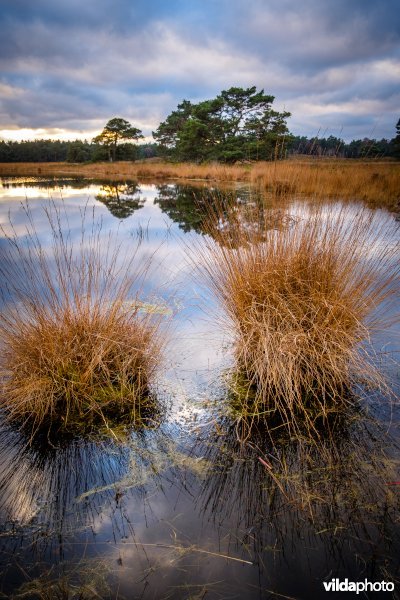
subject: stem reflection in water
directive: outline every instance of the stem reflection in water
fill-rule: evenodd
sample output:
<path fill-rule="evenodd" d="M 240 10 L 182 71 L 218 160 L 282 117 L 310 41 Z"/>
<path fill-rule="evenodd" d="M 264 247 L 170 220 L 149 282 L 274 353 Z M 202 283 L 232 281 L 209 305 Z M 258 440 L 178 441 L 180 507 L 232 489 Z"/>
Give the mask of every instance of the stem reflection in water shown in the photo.
<path fill-rule="evenodd" d="M 355 572 L 372 581 L 386 579 L 393 581 L 398 577 L 398 558 L 400 550 L 400 531 L 398 523 L 400 496 L 390 483 L 398 479 L 398 461 L 392 457 L 393 441 L 374 417 L 368 417 L 359 409 L 349 409 L 346 413 L 334 416 L 324 440 L 319 435 L 316 443 L 308 437 L 303 439 L 291 436 L 287 429 L 277 428 L 274 436 L 260 424 L 251 428 L 251 433 L 245 428 L 245 442 L 237 435 L 244 424 L 226 417 L 217 417 L 203 432 L 202 451 L 210 467 L 197 503 L 205 518 L 213 521 L 222 538 L 228 526 L 234 550 L 247 557 L 254 557 L 266 586 L 274 585 L 289 594 L 295 591 L 284 578 L 287 567 L 291 572 L 291 579 L 315 578 L 315 573 L 320 573 L 320 580 L 314 582 L 315 594 L 320 593 L 321 581 L 331 575 L 344 578 Z"/>

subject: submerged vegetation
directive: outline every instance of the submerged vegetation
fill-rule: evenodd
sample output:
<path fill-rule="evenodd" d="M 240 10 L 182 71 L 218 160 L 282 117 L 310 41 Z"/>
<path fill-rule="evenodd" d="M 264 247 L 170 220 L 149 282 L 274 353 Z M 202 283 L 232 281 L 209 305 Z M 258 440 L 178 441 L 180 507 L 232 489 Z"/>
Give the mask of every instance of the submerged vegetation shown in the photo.
<path fill-rule="evenodd" d="M 227 213 L 218 210 L 210 216 L 210 232 L 216 242 L 206 237 L 196 248 L 193 259 L 198 264 L 212 291 L 220 300 L 225 310 L 222 325 L 230 328 L 233 337 L 236 363 L 233 390 L 239 417 L 252 421 L 265 420 L 278 427 L 286 427 L 296 435 L 303 435 L 304 431 L 317 432 L 320 421 L 352 402 L 352 391 L 358 383 L 384 389 L 385 384 L 374 364 L 368 343 L 372 332 L 384 325 L 385 307 L 399 290 L 399 265 L 396 259 L 398 248 L 390 240 L 382 246 L 382 235 L 390 230 L 389 220 L 379 227 L 370 212 L 362 209 L 317 208 L 308 215 L 300 210 L 294 216 L 282 211 L 263 211 L 255 223 L 246 218 L 247 207 L 234 207 Z"/>
<path fill-rule="evenodd" d="M 400 499 L 396 489 L 388 483 L 397 479 L 398 462 L 389 455 L 394 441 L 374 418 L 367 418 L 363 411 L 350 409 L 335 421 L 335 438 L 322 434 L 319 445 L 312 445 L 297 436 L 286 435 L 288 431 L 277 431 L 272 441 L 262 427 L 254 427 L 245 444 L 237 438 L 237 427 L 223 415 L 203 431 L 203 452 L 210 465 L 199 498 L 204 520 L 212 519 L 215 526 L 225 532 L 228 523 L 234 538 L 233 548 L 261 564 L 274 565 L 273 572 L 279 572 L 278 563 L 286 563 L 279 588 L 273 575 L 276 593 L 270 597 L 324 598 L 320 591 L 321 573 L 348 576 L 357 564 L 356 573 L 371 569 L 370 579 L 384 578 L 391 581 L 398 581 L 398 559 L 393 545 Z M 288 560 L 290 572 L 299 576 L 312 570 L 305 563 L 318 564 L 318 575 L 314 580 L 316 588 L 305 595 L 293 596 L 287 588 Z M 351 553 L 346 552 L 346 547 L 351 547 Z"/>
<path fill-rule="evenodd" d="M 137 264 L 138 245 L 128 258 L 111 235 L 103 235 L 101 224 L 83 210 L 80 241 L 74 245 L 68 226 L 68 217 L 52 203 L 45 211 L 51 241 L 49 250 L 40 241 L 29 208 L 25 207 L 28 226 L 24 237 L 19 237 L 13 225 L 5 234 L 7 246 L 0 269 L 1 276 L 7 281 L 3 301 L 4 307 L 0 318 L 1 354 L 1 404 L 9 421 L 27 425 L 34 430 L 54 422 L 65 427 L 86 427 L 95 421 L 105 424 L 107 415 L 123 415 L 134 421 L 154 406 L 151 386 L 164 342 L 160 316 L 144 310 L 139 298 L 150 260 Z"/>

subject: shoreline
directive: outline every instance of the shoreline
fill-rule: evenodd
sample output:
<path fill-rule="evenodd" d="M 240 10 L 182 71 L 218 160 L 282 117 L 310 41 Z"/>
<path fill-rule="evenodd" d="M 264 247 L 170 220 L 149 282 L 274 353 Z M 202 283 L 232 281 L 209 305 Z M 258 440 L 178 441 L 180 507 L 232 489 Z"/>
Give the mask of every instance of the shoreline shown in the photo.
<path fill-rule="evenodd" d="M 365 160 L 304 157 L 276 162 L 263 162 L 229 165 L 217 163 L 200 164 L 186 163 L 172 163 L 153 161 L 131 162 L 127 161 L 77 164 L 73 163 L 0 163 L 0 177 L 68 177 L 104 180 L 117 182 L 138 181 L 167 181 L 179 183 L 195 184 L 224 185 L 234 183 L 250 184 L 254 189 L 277 198 L 287 198 L 295 194 L 315 198 L 337 198 L 362 201 L 373 208 L 384 208 L 398 213 L 400 209 L 400 162 L 375 159 Z"/>

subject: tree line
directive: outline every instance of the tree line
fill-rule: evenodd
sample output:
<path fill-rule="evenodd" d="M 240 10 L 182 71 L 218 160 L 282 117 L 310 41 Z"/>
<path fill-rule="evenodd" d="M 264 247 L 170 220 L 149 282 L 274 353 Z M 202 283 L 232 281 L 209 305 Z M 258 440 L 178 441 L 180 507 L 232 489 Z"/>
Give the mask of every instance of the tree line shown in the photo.
<path fill-rule="evenodd" d="M 391 157 L 400 158 L 400 135 L 390 140 L 383 138 L 379 140 L 367 138 L 353 140 L 347 143 L 342 139 L 331 135 L 332 136 L 320 138 L 318 137 L 309 138 L 302 136 L 292 136 L 288 144 L 288 154 L 303 154 L 315 156 L 322 156 L 344 158 L 376 158 Z"/>
<path fill-rule="evenodd" d="M 0 162 L 64 162 L 79 163 L 105 161 L 109 160 L 109 152 L 104 146 L 98 143 L 77 140 L 73 141 L 43 140 L 35 140 L 33 141 L 0 141 Z M 129 143 L 117 145 L 115 156 L 115 160 L 137 160 L 152 157 L 157 155 L 157 151 L 156 144 L 148 144 L 136 145 Z"/>
<path fill-rule="evenodd" d="M 364 138 L 346 143 L 340 138 L 333 136 L 308 138 L 304 136 L 294 136 L 289 132 L 286 121 L 291 115 L 286 111 L 279 112 L 272 108 L 274 97 L 253 86 L 245 89 L 237 87 L 224 90 L 213 99 L 200 102 L 196 104 L 184 99 L 158 127 L 153 133 L 155 143 L 137 144 L 143 137 L 142 132 L 123 118 L 115 117 L 107 122 L 102 132 L 91 141 L 62 141 L 42 140 L 15 142 L 0 141 L 0 162 L 51 162 L 66 161 L 76 163 L 123 160 L 135 160 L 158 156 L 171 161 L 192 161 L 197 162 L 216 161 L 228 163 L 279 159 L 298 154 L 352 158 L 400 157 L 400 118 L 396 126 L 396 135 L 392 140 L 384 139 L 379 140 Z"/>

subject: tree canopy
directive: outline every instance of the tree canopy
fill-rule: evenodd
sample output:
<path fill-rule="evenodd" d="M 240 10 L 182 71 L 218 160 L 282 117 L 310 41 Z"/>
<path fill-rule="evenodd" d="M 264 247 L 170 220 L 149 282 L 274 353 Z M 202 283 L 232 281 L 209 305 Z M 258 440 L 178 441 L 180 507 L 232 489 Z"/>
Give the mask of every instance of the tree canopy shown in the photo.
<path fill-rule="evenodd" d="M 286 121 L 291 113 L 274 111 L 271 107 L 275 96 L 265 94 L 263 90 L 258 91 L 254 85 L 246 89 L 235 87 L 222 91 L 216 98 L 195 104 L 187 100 L 182 101 L 153 134 L 158 143 L 163 154 L 173 159 L 195 161 L 216 160 L 227 162 L 250 159 L 269 159 L 275 157 L 277 148 L 288 132 Z"/>
<path fill-rule="evenodd" d="M 116 117 L 109 120 L 101 133 L 93 139 L 93 143 L 102 144 L 107 148 L 109 153 L 109 159 L 116 160 L 117 148 L 118 143 L 123 140 L 137 140 L 143 137 L 141 130 L 132 126 L 128 121 L 122 118 Z"/>
<path fill-rule="evenodd" d="M 357 159 L 391 157 L 400 159 L 400 118 L 395 125 L 396 133 L 392 139 L 370 139 L 366 137 L 348 142 L 332 135 L 326 138 L 290 135 L 287 131 L 286 120 L 288 113 L 265 112 L 258 103 L 258 117 L 256 110 L 258 101 L 263 96 L 268 99 L 263 92 L 247 93 L 254 89 L 230 88 L 213 100 L 194 104 L 185 99 L 160 125 L 154 135 L 159 142 L 138 145 L 129 142 L 143 137 L 139 130 L 131 126 L 127 120 L 116 118 L 109 121 L 101 134 L 91 142 L 78 140 L 70 141 L 51 140 L 15 141 L 0 140 L 0 162 L 57 162 L 66 161 L 76 163 L 102 161 L 112 158 L 116 160 L 132 160 L 163 156 L 176 160 L 218 160 L 228 162 L 246 159 L 261 160 L 299 154 Z M 128 126 L 117 127 L 121 121 Z M 133 132 L 134 137 L 125 137 Z M 235 90 L 242 90 L 237 95 Z"/>

